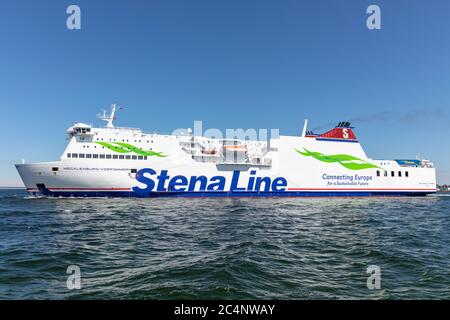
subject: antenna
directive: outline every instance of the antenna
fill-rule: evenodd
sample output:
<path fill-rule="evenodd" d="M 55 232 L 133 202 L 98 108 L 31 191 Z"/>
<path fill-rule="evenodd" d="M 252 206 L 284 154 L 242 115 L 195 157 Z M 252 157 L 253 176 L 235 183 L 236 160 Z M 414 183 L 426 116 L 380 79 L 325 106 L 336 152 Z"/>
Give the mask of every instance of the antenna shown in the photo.
<path fill-rule="evenodd" d="M 102 110 L 102 113 L 100 113 L 96 116 L 100 119 L 107 122 L 106 127 L 109 128 L 114 128 L 113 121 L 116 120 L 115 116 L 116 108 L 116 104 L 112 104 L 111 107 L 111 111 L 108 115 L 105 110 Z M 122 107 L 118 108 L 121 109 L 122 109 Z"/>

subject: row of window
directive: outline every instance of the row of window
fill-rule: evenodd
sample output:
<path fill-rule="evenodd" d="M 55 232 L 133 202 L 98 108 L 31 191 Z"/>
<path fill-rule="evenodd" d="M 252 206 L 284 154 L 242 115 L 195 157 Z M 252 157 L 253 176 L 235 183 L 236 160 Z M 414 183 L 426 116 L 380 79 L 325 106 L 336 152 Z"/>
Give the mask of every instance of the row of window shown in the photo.
<path fill-rule="evenodd" d="M 84 145 L 81 147 L 86 148 L 90 148 L 90 145 Z M 121 147 L 117 147 L 123 150 L 126 148 Z M 97 146 L 95 145 L 93 145 L 93 148 L 97 148 Z M 102 146 L 101 149 L 103 149 L 106 147 Z M 154 150 L 151 148 L 149 148 L 149 150 Z M 142 148 L 138 148 L 141 150 L 142 150 Z"/>
<path fill-rule="evenodd" d="M 391 177 L 395 177 L 396 176 L 395 171 L 391 171 L 390 174 Z M 388 177 L 389 175 L 388 171 L 384 171 L 384 177 Z M 407 171 L 405 171 L 404 174 L 405 177 L 409 177 L 409 172 Z M 402 171 L 398 171 L 398 177 L 402 177 Z M 381 172 L 379 171 L 377 171 L 377 176 L 379 177 L 381 176 Z"/>
<path fill-rule="evenodd" d="M 52 167 L 52 173 L 53 171 L 55 175 L 58 170 L 59 172 L 59 168 L 57 167 Z M 133 173 L 137 173 L 137 169 L 130 169 L 130 172 Z M 41 174 L 40 172 L 39 174 Z"/>
<path fill-rule="evenodd" d="M 74 153 L 67 153 L 67 158 L 71 158 L 102 159 L 112 159 L 133 160 L 147 160 L 147 156 L 135 155 L 122 155 L 112 154 L 114 155 L 108 154 L 94 154 Z"/>
<path fill-rule="evenodd" d="M 117 139 L 117 141 L 128 142 L 130 142 L 129 139 Z M 97 138 L 99 139 L 94 139 L 94 141 L 104 141 L 104 139 L 102 138 Z M 147 143 L 153 143 L 153 140 L 146 140 Z M 113 140 L 115 143 L 116 139 L 113 139 L 109 138 L 108 140 L 112 142 Z M 139 142 L 140 143 L 143 141 L 141 140 L 134 140 L 135 143 Z M 131 142 L 133 142 L 132 140 Z"/>
<path fill-rule="evenodd" d="M 87 141 L 92 139 L 89 138 L 85 139 L 84 137 L 79 138 L 83 141 L 85 141 L 85 140 Z M 96 139 L 93 141 L 104 141 L 104 139 L 102 138 L 98 138 L 100 139 Z M 127 139 L 121 139 L 122 142 L 129 142 L 129 140 Z M 147 140 L 147 143 L 153 143 L 153 140 Z M 134 140 L 135 143 L 139 142 L 140 144 L 141 142 L 141 140 Z M 116 141 L 116 139 L 109 139 L 110 142 Z M 117 139 L 117 141 L 120 141 L 120 139 Z"/>

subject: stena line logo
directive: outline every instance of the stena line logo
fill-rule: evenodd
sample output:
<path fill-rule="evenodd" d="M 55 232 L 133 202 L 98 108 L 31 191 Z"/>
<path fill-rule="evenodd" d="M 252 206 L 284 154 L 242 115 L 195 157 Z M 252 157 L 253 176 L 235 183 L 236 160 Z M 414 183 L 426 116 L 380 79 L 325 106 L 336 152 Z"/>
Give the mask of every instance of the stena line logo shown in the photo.
<path fill-rule="evenodd" d="M 272 179 L 269 177 L 262 177 L 256 176 L 256 170 L 251 170 L 247 179 L 241 178 L 241 171 L 234 171 L 229 182 L 225 176 L 213 176 L 209 178 L 203 175 L 187 177 L 183 175 L 170 176 L 168 170 L 161 170 L 159 174 L 154 170 L 150 168 L 143 168 L 138 171 L 136 175 L 136 180 L 146 186 L 144 187 L 134 186 L 132 189 L 134 193 L 144 195 L 153 192 L 183 192 L 206 191 L 215 192 L 213 191 L 246 192 L 282 192 L 286 191 L 287 181 L 284 177 L 279 177 Z"/>
<path fill-rule="evenodd" d="M 343 138 L 345 139 L 348 139 L 349 138 L 348 129 L 344 129 L 342 130 L 343 134 Z"/>

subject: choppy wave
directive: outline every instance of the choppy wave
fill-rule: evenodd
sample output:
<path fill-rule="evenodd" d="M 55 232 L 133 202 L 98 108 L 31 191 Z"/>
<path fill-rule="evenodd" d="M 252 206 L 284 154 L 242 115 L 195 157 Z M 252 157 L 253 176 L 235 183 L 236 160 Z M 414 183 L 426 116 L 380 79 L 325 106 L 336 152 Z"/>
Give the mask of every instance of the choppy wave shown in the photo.
<path fill-rule="evenodd" d="M 0 299 L 25 298 L 120 299 L 240 299 L 410 299 L 419 298 L 450 299 L 450 266 L 450 197 L 407 198 L 271 199 L 44 199 L 26 199 L 22 190 L 2 190 L 0 194 Z M 68 290 L 66 269 L 71 264 L 81 268 L 82 290 Z M 372 264 L 381 268 L 381 290 L 368 290 L 366 283 L 368 275 L 366 270 Z"/>

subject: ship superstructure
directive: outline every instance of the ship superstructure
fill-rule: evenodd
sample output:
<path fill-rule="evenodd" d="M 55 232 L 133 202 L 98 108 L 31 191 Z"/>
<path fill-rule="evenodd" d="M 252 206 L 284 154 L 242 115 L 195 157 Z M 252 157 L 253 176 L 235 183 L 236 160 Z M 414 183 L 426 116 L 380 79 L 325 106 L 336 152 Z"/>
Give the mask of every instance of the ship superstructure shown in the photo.
<path fill-rule="evenodd" d="M 114 104 L 110 113 L 103 112 L 99 117 L 107 123 L 102 129 L 87 124 L 75 123 L 67 131 L 68 144 L 58 161 L 29 164 L 16 164 L 17 169 L 28 191 L 31 195 L 82 197 L 120 196 L 125 197 L 167 197 L 192 196 L 196 197 L 265 196 L 329 196 L 421 196 L 436 192 L 435 168 L 430 161 L 421 159 L 376 160 L 368 158 L 349 123 L 341 122 L 334 128 L 322 134 L 316 134 L 307 130 L 307 121 L 300 136 L 283 136 L 265 141 L 254 141 L 234 139 L 218 139 L 194 135 L 190 129 L 181 134 L 167 135 L 146 133 L 136 128 L 114 127 L 116 108 Z"/>

